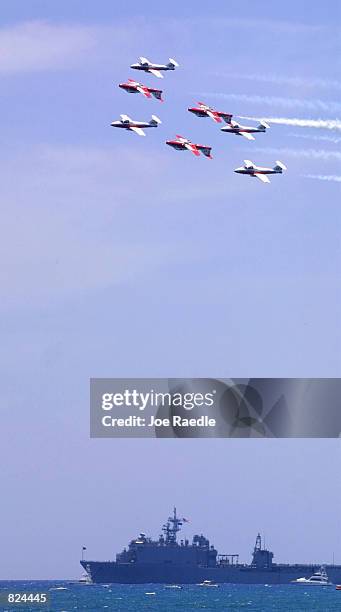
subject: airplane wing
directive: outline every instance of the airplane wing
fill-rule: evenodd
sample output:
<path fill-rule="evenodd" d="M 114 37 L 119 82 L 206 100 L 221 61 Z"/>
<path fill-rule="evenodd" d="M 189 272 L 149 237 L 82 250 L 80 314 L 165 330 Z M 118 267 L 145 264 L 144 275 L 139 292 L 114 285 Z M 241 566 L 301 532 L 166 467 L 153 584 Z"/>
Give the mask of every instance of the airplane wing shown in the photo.
<path fill-rule="evenodd" d="M 134 131 L 137 134 L 141 136 L 145 136 L 145 132 L 140 128 L 136 127 L 130 127 L 130 130 Z"/>
<path fill-rule="evenodd" d="M 178 134 L 176 134 L 176 138 L 180 140 L 183 143 L 188 143 L 190 144 L 187 138 L 184 137 Z"/>
<path fill-rule="evenodd" d="M 143 64 L 148 64 L 150 63 L 148 59 L 144 57 L 139 57 L 140 63 Z"/>
<path fill-rule="evenodd" d="M 209 110 L 207 111 L 207 115 L 215 121 L 215 122 L 220 123 L 222 122 L 222 119 L 215 113 Z"/>
<path fill-rule="evenodd" d="M 123 122 L 124 121 L 129 121 L 131 120 L 129 116 L 124 114 L 121 114 L 120 116 Z"/>
<path fill-rule="evenodd" d="M 264 183 L 270 183 L 270 182 L 269 178 L 265 175 L 263 174 L 255 173 L 254 176 L 256 177 Z"/>
<path fill-rule="evenodd" d="M 149 69 L 148 72 L 149 72 L 155 76 L 159 78 L 163 78 L 163 76 L 159 70 L 151 69 Z"/>
<path fill-rule="evenodd" d="M 138 86 L 137 89 L 140 93 L 142 93 L 145 97 L 150 98 L 151 98 L 151 96 L 150 92 L 143 87 Z"/>
<path fill-rule="evenodd" d="M 189 150 L 196 156 L 200 156 L 200 152 L 197 148 L 196 146 L 191 143 L 184 143 L 185 148 Z"/>
<path fill-rule="evenodd" d="M 256 139 L 252 136 L 253 135 L 247 132 L 240 131 L 239 134 L 243 136 L 248 140 L 254 140 Z"/>

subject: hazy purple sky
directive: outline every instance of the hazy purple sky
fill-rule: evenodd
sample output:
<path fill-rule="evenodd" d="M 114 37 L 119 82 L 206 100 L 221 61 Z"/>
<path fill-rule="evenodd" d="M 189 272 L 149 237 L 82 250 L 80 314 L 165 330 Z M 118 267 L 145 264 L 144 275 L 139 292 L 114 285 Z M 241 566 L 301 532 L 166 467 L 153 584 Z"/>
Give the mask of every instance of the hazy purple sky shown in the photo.
<path fill-rule="evenodd" d="M 61 578 L 79 575 L 80 546 L 86 545 L 91 559 L 111 559 L 140 529 L 156 536 L 174 503 L 191 521 L 187 534 L 204 531 L 221 552 L 238 553 L 247 562 L 258 530 L 263 531 L 277 561 L 331 561 L 333 553 L 341 564 L 339 519 L 341 508 L 340 477 L 340 445 L 338 440 L 89 440 L 89 378 L 117 376 L 206 377 L 337 377 L 341 375 L 340 304 L 340 114 L 340 3 L 331 0 L 326 8 L 289 1 L 284 4 L 216 1 L 210 11 L 196 2 L 88 3 L 79 0 L 33 1 L 3 0 L 0 33 L 1 121 L 0 174 L 1 214 L 1 466 L 1 517 L 0 578 Z M 235 115 L 268 116 L 282 121 L 252 143 L 220 132 L 213 122 L 192 117 L 185 108 L 201 99 Z M 128 66 L 142 55 L 161 62 L 173 56 L 181 66 L 162 81 L 145 74 L 140 81 L 165 88 L 165 104 L 124 93 L 116 84 L 134 75 Z M 245 157 L 263 165 L 284 161 L 289 170 L 266 185 L 232 173 Z M 164 123 L 144 138 L 109 128 L 122 112 L 143 120 L 157 113 Z M 178 133 L 213 147 L 213 161 L 170 150 L 163 142 Z M 313 127 L 285 126 L 286 119 L 300 119 Z"/>

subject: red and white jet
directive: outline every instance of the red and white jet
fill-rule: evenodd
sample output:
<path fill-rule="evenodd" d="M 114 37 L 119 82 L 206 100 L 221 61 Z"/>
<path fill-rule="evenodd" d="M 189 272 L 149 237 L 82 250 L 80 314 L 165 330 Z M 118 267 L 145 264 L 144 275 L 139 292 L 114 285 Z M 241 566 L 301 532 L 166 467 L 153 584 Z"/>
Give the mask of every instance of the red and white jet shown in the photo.
<path fill-rule="evenodd" d="M 176 70 L 174 69 L 180 65 L 173 59 L 169 58 L 169 64 L 155 64 L 151 62 L 146 58 L 140 57 L 139 62 L 131 65 L 130 67 L 133 69 L 145 71 L 150 73 L 159 78 L 164 78 L 160 71 L 165 71 Z"/>
<path fill-rule="evenodd" d="M 209 106 L 202 102 L 198 102 L 198 107 L 188 107 L 188 111 L 194 114 L 199 117 L 210 117 L 214 122 L 221 123 L 223 119 L 227 123 L 231 123 L 232 114 L 226 113 L 225 112 L 217 111 Z"/>
<path fill-rule="evenodd" d="M 145 133 L 142 128 L 157 127 L 160 123 L 161 125 L 161 121 L 156 115 L 152 115 L 152 119 L 148 122 L 136 121 L 132 120 L 129 116 L 125 115 L 120 115 L 121 119 L 117 121 L 112 122 L 111 125 L 112 127 L 121 128 L 132 131 L 141 136 L 145 136 Z"/>
<path fill-rule="evenodd" d="M 119 87 L 123 89 L 129 93 L 140 93 L 147 98 L 151 98 L 152 96 L 159 100 L 163 103 L 162 94 L 162 90 L 157 89 L 146 86 L 132 79 L 128 79 L 128 82 L 119 84 Z"/>
<path fill-rule="evenodd" d="M 221 131 L 228 133 L 232 133 L 238 135 L 244 136 L 247 140 L 255 140 L 252 134 L 255 133 L 265 133 L 267 129 L 271 127 L 264 121 L 260 121 L 259 126 L 245 126 L 240 124 L 233 120 L 232 120 L 228 126 L 221 128 Z"/>
<path fill-rule="evenodd" d="M 244 166 L 235 169 L 234 172 L 241 174 L 245 174 L 252 177 L 256 177 L 264 183 L 270 183 L 267 175 L 276 174 L 282 174 L 283 170 L 287 169 L 285 165 L 278 160 L 273 168 L 261 167 L 255 165 L 252 161 L 248 160 L 244 160 Z"/>
<path fill-rule="evenodd" d="M 188 150 L 192 152 L 196 156 L 200 156 L 200 151 L 208 158 L 212 159 L 211 152 L 212 147 L 206 146 L 207 145 L 196 144 L 192 143 L 189 139 L 185 138 L 180 135 L 176 135 L 176 140 L 170 140 L 166 141 L 166 144 L 177 150 Z"/>

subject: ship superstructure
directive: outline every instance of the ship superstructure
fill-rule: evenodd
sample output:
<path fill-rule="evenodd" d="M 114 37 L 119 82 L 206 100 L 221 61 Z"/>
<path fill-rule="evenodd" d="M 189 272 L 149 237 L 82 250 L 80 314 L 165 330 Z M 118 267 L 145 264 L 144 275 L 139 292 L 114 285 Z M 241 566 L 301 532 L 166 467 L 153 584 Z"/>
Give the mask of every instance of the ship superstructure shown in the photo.
<path fill-rule="evenodd" d="M 177 516 L 176 508 L 175 507 L 172 514 L 162 528 L 162 533 L 157 541 L 147 537 L 145 533 L 140 533 L 138 537 L 130 542 L 129 547 L 116 555 L 116 564 L 152 564 L 157 563 L 165 565 L 179 564 L 182 565 L 196 565 L 212 567 L 216 566 L 217 551 L 210 545 L 209 541 L 202 535 L 195 535 L 191 544 L 188 539 L 182 540 L 178 544 L 177 535 L 184 521 Z"/>

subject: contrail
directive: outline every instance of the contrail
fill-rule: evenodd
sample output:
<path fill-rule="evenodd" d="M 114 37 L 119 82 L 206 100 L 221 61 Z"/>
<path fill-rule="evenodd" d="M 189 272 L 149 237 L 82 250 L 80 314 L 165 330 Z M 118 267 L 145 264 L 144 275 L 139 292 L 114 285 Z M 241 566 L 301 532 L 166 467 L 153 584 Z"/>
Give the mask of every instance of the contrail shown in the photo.
<path fill-rule="evenodd" d="M 341 143 L 341 138 L 325 135 L 326 136 L 320 135 L 302 134 L 298 134 L 292 133 L 288 135 L 292 137 L 310 140 L 331 142 L 335 144 L 337 144 Z"/>
<path fill-rule="evenodd" d="M 291 126 L 300 127 L 305 127 L 316 128 L 341 131 L 341 119 L 305 119 L 297 118 L 275 117 L 266 117 L 238 116 L 242 119 L 254 120 L 257 121 L 264 120 L 269 123 Z"/>
<path fill-rule="evenodd" d="M 239 101 L 254 104 L 260 104 L 275 107 L 283 107 L 287 109 L 303 109 L 311 111 L 319 111 L 337 113 L 341 111 L 341 103 L 338 101 L 326 101 L 319 99 L 307 99 L 293 98 L 274 96 L 249 95 L 247 94 L 223 93 L 216 93 L 202 92 L 198 95 L 204 97 Z"/>
<path fill-rule="evenodd" d="M 316 179 L 318 180 L 334 182 L 341 182 L 341 176 L 337 175 L 302 175 L 306 178 Z"/>
<path fill-rule="evenodd" d="M 252 150 L 259 152 L 271 155 L 287 155 L 300 158 L 301 157 L 312 159 L 334 160 L 341 161 L 341 151 L 334 151 L 315 149 L 303 149 L 281 148 L 257 147 Z"/>
<path fill-rule="evenodd" d="M 293 76 L 294 77 L 269 74 L 247 74 L 240 72 L 228 72 L 226 73 L 216 73 L 216 76 L 220 78 L 237 78 L 251 81 L 264 82 L 279 85 L 287 85 L 297 87 L 317 87 L 341 90 L 341 82 L 335 79 L 311 78 L 305 78 Z"/>

